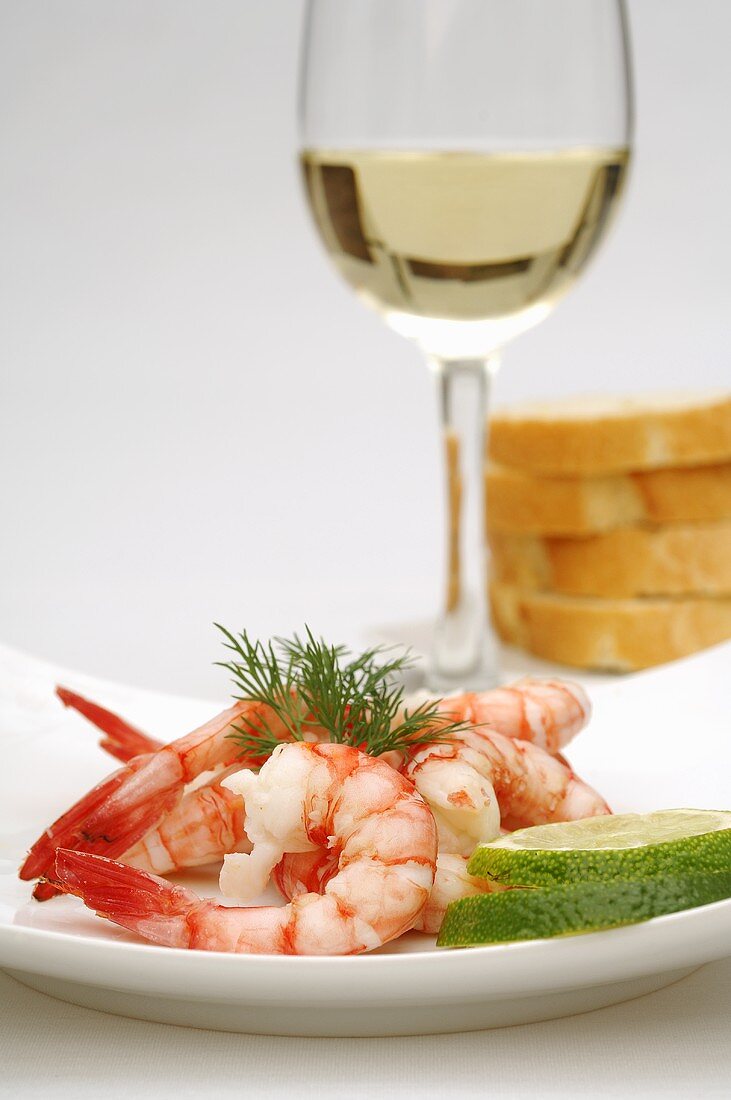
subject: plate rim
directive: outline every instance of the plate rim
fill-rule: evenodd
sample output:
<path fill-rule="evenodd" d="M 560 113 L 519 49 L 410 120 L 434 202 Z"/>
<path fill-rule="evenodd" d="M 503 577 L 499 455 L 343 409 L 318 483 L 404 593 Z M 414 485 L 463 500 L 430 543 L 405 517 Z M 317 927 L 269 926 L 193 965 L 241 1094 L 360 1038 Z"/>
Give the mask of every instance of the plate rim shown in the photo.
<path fill-rule="evenodd" d="M 613 929 L 541 940 L 466 948 L 351 956 L 234 955 L 222 952 L 195 951 L 8 924 L 0 925 L 0 967 L 59 978 L 101 988 L 121 988 L 151 996 L 191 994 L 191 983 L 199 987 L 198 994 L 212 999 L 270 1001 L 289 999 L 321 1002 L 348 989 L 351 1004 L 378 998 L 404 999 L 400 985 L 390 986 L 387 978 L 407 974 L 412 997 L 419 986 L 433 996 L 435 986 L 450 978 L 453 989 L 442 988 L 443 1000 L 460 1000 L 582 988 L 711 962 L 731 954 L 731 898 L 710 904 Z M 358 974 L 358 983 L 348 982 Z"/>

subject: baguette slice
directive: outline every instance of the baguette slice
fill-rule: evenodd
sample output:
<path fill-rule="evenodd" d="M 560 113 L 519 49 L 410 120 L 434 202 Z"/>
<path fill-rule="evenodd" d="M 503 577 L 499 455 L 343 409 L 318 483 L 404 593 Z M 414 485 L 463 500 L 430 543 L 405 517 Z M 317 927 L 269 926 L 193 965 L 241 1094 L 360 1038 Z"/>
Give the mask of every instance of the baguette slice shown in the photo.
<path fill-rule="evenodd" d="M 608 597 L 671 595 L 731 595 L 731 520 L 718 523 L 679 525 L 655 528 L 639 527 L 619 528 L 609 533 L 579 538 L 561 538 L 491 534 L 492 574 L 495 580 L 531 590 L 546 590 L 566 595 Z"/>
<path fill-rule="evenodd" d="M 536 477 L 508 467 L 489 465 L 486 472 L 487 513 L 491 529 L 505 532 L 551 535 L 586 535 L 643 522 L 656 523 L 696 522 L 731 519 L 731 463 L 717 465 L 651 470 L 597 477 Z"/>
<path fill-rule="evenodd" d="M 731 638 L 731 600 L 700 597 L 606 600 L 527 592 L 512 586 L 493 582 L 490 587 L 493 620 L 500 637 L 507 642 L 520 646 L 545 659 L 577 667 L 621 671 L 632 671 L 668 662 Z"/>
<path fill-rule="evenodd" d="M 518 406 L 495 413 L 491 422 L 489 454 L 494 462 L 545 475 L 593 475 L 661 467 L 709 464 L 731 460 L 731 395 L 656 394 L 644 397 L 587 397 L 564 401 Z"/>

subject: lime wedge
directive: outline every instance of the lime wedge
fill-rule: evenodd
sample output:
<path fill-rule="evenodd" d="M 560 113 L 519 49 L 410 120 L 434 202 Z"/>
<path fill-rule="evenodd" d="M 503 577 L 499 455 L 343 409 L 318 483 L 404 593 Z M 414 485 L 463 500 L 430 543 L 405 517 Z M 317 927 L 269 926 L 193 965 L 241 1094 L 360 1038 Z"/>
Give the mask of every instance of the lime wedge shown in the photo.
<path fill-rule="evenodd" d="M 584 882 L 603 882 L 731 871 L 731 811 L 672 809 L 646 814 L 628 814 L 597 817 L 568 823 L 551 824 L 523 829 L 476 848 L 468 864 L 469 874 L 506 885 L 545 886 Z"/>
<path fill-rule="evenodd" d="M 640 880 L 635 882 L 584 882 L 569 886 L 540 889 L 512 889 L 502 892 L 471 896 L 452 902 L 448 907 L 437 941 L 439 947 L 462 947 L 561 936 L 612 928 L 703 905 L 731 896 L 731 870 L 724 872 Z"/>

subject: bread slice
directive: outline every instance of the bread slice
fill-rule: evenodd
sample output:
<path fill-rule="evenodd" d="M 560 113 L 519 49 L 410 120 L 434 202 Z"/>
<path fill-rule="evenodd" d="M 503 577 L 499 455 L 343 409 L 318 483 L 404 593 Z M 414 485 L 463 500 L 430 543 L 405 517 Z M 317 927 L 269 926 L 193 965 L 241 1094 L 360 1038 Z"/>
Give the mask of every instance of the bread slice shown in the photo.
<path fill-rule="evenodd" d="M 490 588 L 493 621 L 501 638 L 546 659 L 577 667 L 621 671 L 637 670 L 670 661 L 731 638 L 731 600 L 698 597 L 606 600 L 525 592 L 513 586 L 493 583 Z"/>
<path fill-rule="evenodd" d="M 618 597 L 653 595 L 731 595 L 731 521 L 715 523 L 679 525 L 651 528 L 639 526 L 620 528 L 608 533 L 579 538 L 523 536 L 491 533 L 492 573 L 495 580 L 532 590 L 546 590 L 567 595 Z"/>
<path fill-rule="evenodd" d="M 651 470 L 597 477 L 537 477 L 508 467 L 489 465 L 486 472 L 487 513 L 490 529 L 516 533 L 552 535 L 588 535 L 642 522 L 661 523 L 708 521 L 731 519 L 731 463 L 717 465 Z"/>
<path fill-rule="evenodd" d="M 698 465 L 729 461 L 731 457 L 731 395 L 656 394 L 644 397 L 591 397 L 514 407 L 495 413 L 491 422 L 489 455 L 495 462 L 544 475 L 591 475 L 674 466 Z"/>

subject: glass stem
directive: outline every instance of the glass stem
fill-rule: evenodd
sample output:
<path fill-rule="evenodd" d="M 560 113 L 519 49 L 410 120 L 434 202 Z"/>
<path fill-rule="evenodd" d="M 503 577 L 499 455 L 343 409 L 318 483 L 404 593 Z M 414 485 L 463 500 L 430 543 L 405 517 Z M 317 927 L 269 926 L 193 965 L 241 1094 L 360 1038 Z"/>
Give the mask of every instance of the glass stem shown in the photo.
<path fill-rule="evenodd" d="M 430 688 L 442 691 L 465 689 L 482 690 L 498 683 L 497 648 L 487 612 L 487 550 L 485 500 L 485 473 L 488 405 L 490 381 L 498 366 L 497 356 L 484 360 L 430 360 L 438 379 L 442 433 L 445 459 L 447 551 L 446 588 L 442 612 L 435 626 L 431 666 L 428 676 Z"/>

